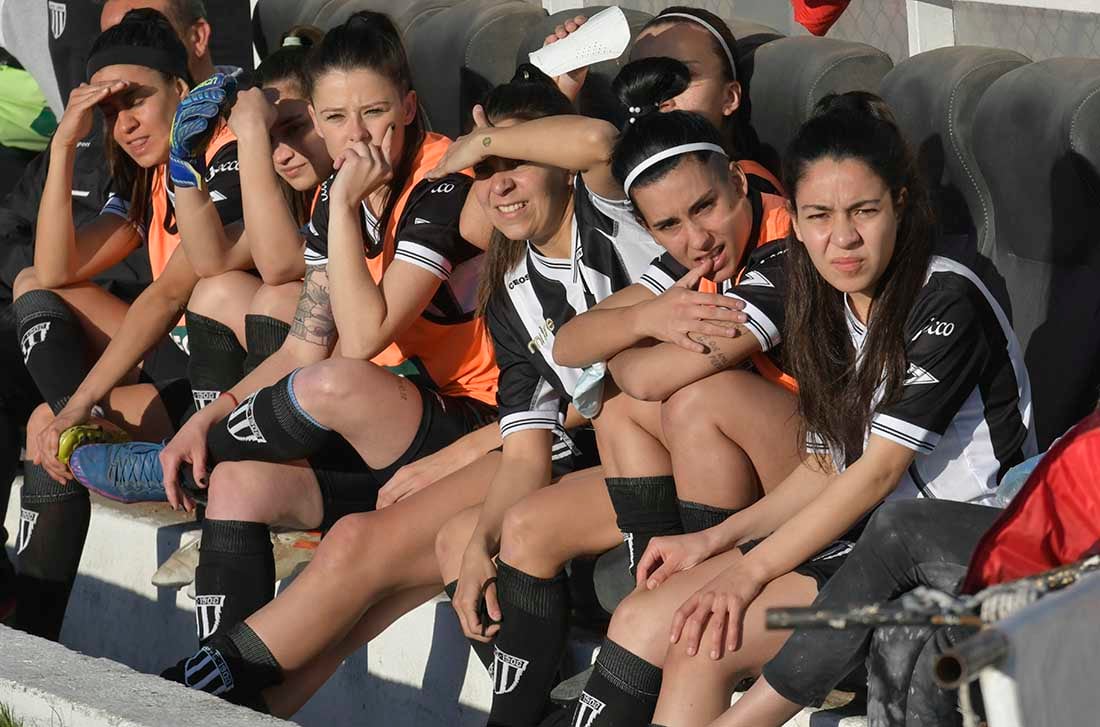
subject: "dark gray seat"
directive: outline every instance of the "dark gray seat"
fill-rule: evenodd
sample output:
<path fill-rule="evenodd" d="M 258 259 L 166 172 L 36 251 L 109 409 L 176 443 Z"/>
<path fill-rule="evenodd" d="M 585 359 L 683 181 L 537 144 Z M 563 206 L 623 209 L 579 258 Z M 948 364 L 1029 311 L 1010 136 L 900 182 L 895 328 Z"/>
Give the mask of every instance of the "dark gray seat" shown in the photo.
<path fill-rule="evenodd" d="M 409 29 L 406 34 L 406 45 L 412 67 L 414 84 L 418 91 L 427 120 L 433 130 L 451 136 L 459 135 L 470 126 L 470 109 L 495 85 L 508 81 L 514 73 L 516 59 L 528 29 L 545 18 L 547 14 L 537 5 L 521 0 L 465 0 L 430 16 Z"/>
<path fill-rule="evenodd" d="M 1044 447 L 1096 406 L 1100 372 L 1100 103 L 1100 60 L 1065 58 L 1027 64 L 998 78 L 979 101 L 974 118 L 974 150 L 979 168 L 989 185 L 993 210 L 991 259 L 1006 282 L 1016 331 L 1023 346 L 1031 379 L 1040 447 Z"/>
<path fill-rule="evenodd" d="M 902 130 L 917 151 L 919 164 L 931 191 L 939 222 L 945 234 L 966 238 L 974 251 L 987 256 L 992 245 L 991 215 L 992 209 L 988 184 L 979 171 L 974 156 L 974 113 L 980 99 L 992 83 L 1006 73 L 1030 62 L 1027 57 L 1009 50 L 959 45 L 918 54 L 901 62 L 883 78 L 879 93 L 890 105 Z"/>
<path fill-rule="evenodd" d="M 782 153 L 797 129 L 809 116 L 815 104 L 828 93 L 856 90 L 877 91 L 882 78 L 892 67 L 892 61 L 884 52 L 867 45 L 827 38 L 807 37 L 784 37 L 765 43 L 757 48 L 750 68 L 742 69 L 744 91 L 753 99 L 749 123 L 760 143 L 755 158 L 770 168 L 777 169 Z"/>
<path fill-rule="evenodd" d="M 628 58 L 628 53 L 624 53 L 620 58 L 597 64 L 591 68 L 577 103 L 580 113 L 606 119 L 617 125 L 624 123 L 625 119 L 617 101 L 611 92 L 611 83 Z M 566 10 L 545 17 L 527 29 L 515 61 L 517 65 L 528 61 L 530 52 L 542 48 L 544 40 L 556 26 L 579 14 L 591 17 L 609 6 L 603 5 Z M 623 8 L 631 30 L 632 42 L 640 29 L 653 17 L 649 13 Z"/>

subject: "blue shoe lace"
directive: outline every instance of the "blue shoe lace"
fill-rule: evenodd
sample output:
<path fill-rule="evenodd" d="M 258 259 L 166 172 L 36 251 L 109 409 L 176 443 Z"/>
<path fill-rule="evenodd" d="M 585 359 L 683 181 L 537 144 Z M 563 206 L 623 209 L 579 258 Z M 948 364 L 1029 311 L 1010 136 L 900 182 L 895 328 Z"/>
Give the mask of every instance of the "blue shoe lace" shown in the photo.
<path fill-rule="evenodd" d="M 159 465 L 159 452 L 154 450 L 136 454 L 130 452 L 112 458 L 107 472 L 108 480 L 121 490 L 151 489 L 162 486 L 162 475 Z"/>

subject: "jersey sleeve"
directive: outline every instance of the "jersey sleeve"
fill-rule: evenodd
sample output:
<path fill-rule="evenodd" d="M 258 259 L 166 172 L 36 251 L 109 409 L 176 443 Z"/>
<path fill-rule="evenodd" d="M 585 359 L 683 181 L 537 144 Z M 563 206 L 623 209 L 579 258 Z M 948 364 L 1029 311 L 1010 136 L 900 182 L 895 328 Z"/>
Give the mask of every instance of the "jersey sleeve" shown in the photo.
<path fill-rule="evenodd" d="M 444 281 L 448 280 L 454 269 L 462 263 L 474 258 L 482 252 L 462 237 L 460 230 L 461 213 L 474 180 L 464 175 L 456 174 L 430 182 L 421 182 L 424 188 L 414 191 L 410 197 L 415 200 L 403 213 L 401 226 L 396 233 L 397 240 L 395 258 L 424 269 Z"/>
<path fill-rule="evenodd" d="M 227 144 L 217 151 L 211 159 L 208 165 L 205 179 L 208 192 L 223 225 L 239 221 L 243 218 L 243 213 L 237 144 L 235 141 Z"/>
<path fill-rule="evenodd" d="M 782 340 L 785 312 L 786 283 L 784 266 L 785 250 L 780 244 L 774 248 L 762 248 L 754 255 L 734 286 L 726 292 L 726 296 L 743 301 L 744 311 L 748 318 L 745 326 L 759 342 L 762 351 L 767 352 L 777 347 Z"/>
<path fill-rule="evenodd" d="M 660 295 L 672 287 L 681 278 L 689 271 L 682 265 L 669 253 L 665 252 L 653 261 L 639 279 L 638 282 L 649 290 L 655 295 Z"/>
<path fill-rule="evenodd" d="M 131 203 L 128 191 L 121 190 L 113 180 L 108 184 L 107 197 L 99 215 L 112 215 L 130 222 Z M 147 223 L 136 226 L 143 241 L 147 238 Z"/>
<path fill-rule="evenodd" d="M 302 229 L 303 236 L 305 240 L 304 259 L 306 264 L 311 266 L 326 265 L 328 261 L 327 250 L 329 210 L 329 190 L 334 177 L 329 177 L 321 186 L 310 220 Z"/>
<path fill-rule="evenodd" d="M 870 427 L 871 432 L 921 453 L 929 453 L 934 449 L 966 400 L 975 391 L 988 350 L 988 343 L 983 333 L 978 311 L 968 297 L 949 291 L 926 293 L 919 298 L 906 327 L 906 345 L 907 368 L 901 395 L 897 401 L 880 406 L 873 415 Z"/>
<path fill-rule="evenodd" d="M 541 376 L 526 353 L 525 343 L 519 338 L 502 304 L 497 301 L 490 305 L 486 315 L 489 329 L 492 337 L 499 372 L 497 393 L 500 429 L 502 438 L 523 430 L 536 429 L 563 431 L 565 409 L 568 405 L 545 378 Z"/>

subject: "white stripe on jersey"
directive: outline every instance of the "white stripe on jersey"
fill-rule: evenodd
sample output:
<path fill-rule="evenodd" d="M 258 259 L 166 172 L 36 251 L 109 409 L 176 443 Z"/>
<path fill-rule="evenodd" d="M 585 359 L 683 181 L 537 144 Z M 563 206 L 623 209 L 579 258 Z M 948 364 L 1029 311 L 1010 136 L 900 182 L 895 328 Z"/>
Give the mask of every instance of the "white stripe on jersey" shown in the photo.
<path fill-rule="evenodd" d="M 444 256 L 426 246 L 408 241 L 399 241 L 395 253 L 395 259 L 399 259 L 422 268 L 444 281 L 448 280 L 452 271 L 451 262 Z"/>

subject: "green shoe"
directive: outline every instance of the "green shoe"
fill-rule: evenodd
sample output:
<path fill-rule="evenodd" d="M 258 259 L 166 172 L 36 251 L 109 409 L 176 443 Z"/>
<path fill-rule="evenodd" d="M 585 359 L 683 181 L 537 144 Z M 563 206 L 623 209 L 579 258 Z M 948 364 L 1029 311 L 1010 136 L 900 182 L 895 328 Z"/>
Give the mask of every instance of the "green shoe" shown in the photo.
<path fill-rule="evenodd" d="M 60 435 L 58 446 L 58 459 L 67 465 L 72 454 L 78 447 L 88 444 L 108 444 L 121 443 L 130 441 L 129 436 L 121 431 L 105 429 L 99 425 L 87 424 L 70 427 Z"/>

